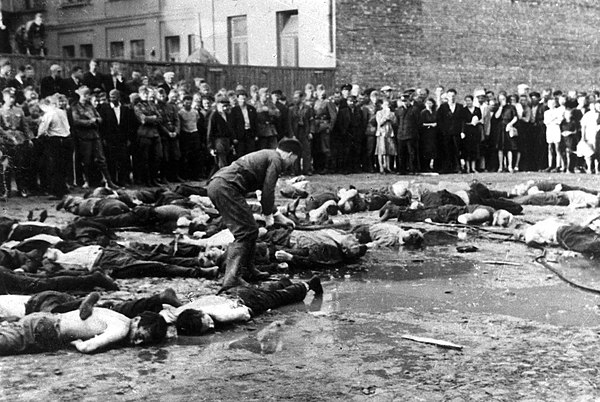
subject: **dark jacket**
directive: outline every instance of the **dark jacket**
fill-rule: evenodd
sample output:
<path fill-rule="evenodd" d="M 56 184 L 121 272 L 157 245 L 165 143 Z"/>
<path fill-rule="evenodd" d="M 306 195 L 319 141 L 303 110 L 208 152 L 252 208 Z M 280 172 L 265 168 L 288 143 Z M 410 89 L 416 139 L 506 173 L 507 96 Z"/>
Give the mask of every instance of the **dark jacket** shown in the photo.
<path fill-rule="evenodd" d="M 234 162 L 230 165 L 220 169 L 211 179 L 220 178 L 232 184 L 244 194 L 258 190 L 262 190 L 261 202 L 263 214 L 268 215 L 274 212 L 275 189 L 279 176 L 283 169 L 283 161 L 279 153 L 275 150 L 260 150 L 255 152 L 245 155 Z"/>
<path fill-rule="evenodd" d="M 61 93 L 65 95 L 68 99 L 70 104 L 76 103 L 79 99 L 78 95 L 75 91 L 83 84 L 80 82 L 75 82 L 73 78 L 70 77 L 61 81 Z"/>
<path fill-rule="evenodd" d="M 110 103 L 99 105 L 98 112 L 103 121 L 100 125 L 100 137 L 109 144 L 115 145 L 120 144 L 126 144 L 128 140 L 131 141 L 134 137 L 133 111 L 126 105 L 120 104 L 120 118 L 118 122 L 115 112 Z"/>
<path fill-rule="evenodd" d="M 208 121 L 207 138 L 209 147 L 213 149 L 215 148 L 215 142 L 216 138 L 226 138 L 230 139 L 230 140 L 234 138 L 234 131 L 231 120 L 230 116 L 228 116 L 228 121 L 224 120 L 220 113 L 215 110 L 210 115 Z"/>
<path fill-rule="evenodd" d="M 159 138 L 159 131 L 162 120 L 160 113 L 154 104 L 140 101 L 134 107 L 135 116 L 140 125 L 137 131 L 138 138 Z"/>
<path fill-rule="evenodd" d="M 102 122 L 98 111 L 89 103 L 83 106 L 80 102 L 76 102 L 71 108 L 72 114 L 72 130 L 75 137 L 80 140 L 90 140 L 99 139 L 99 126 Z"/>
<path fill-rule="evenodd" d="M 246 135 L 245 124 L 243 113 L 241 107 L 237 105 L 233 107 L 229 116 L 234 133 L 234 139 L 241 140 L 245 139 Z M 257 135 L 256 128 L 256 124 L 257 114 L 256 110 L 252 105 L 247 104 L 246 106 L 250 123 L 250 133 L 248 134 L 253 140 Z"/>
<path fill-rule="evenodd" d="M 438 124 L 440 132 L 442 136 L 454 136 L 459 137 L 462 131 L 462 114 L 463 104 L 457 103 L 453 114 L 447 103 L 443 103 L 439 108 L 437 114 Z"/>
<path fill-rule="evenodd" d="M 103 75 L 101 79 L 102 81 L 103 88 L 106 92 L 108 94 L 111 90 L 116 89 L 120 92 L 122 96 L 127 94 L 129 93 L 127 90 L 127 86 L 124 81 L 121 81 L 117 80 L 116 88 L 113 82 L 113 76 L 109 74 L 107 75 Z"/>
<path fill-rule="evenodd" d="M 100 72 L 96 72 L 95 76 L 91 72 L 87 71 L 89 72 L 84 73 L 82 80 L 83 85 L 85 85 L 89 87 L 92 91 L 97 88 L 101 88 L 104 92 L 103 76 Z"/>
<path fill-rule="evenodd" d="M 47 76 L 41 79 L 40 86 L 41 87 L 40 94 L 40 98 L 45 98 L 48 96 L 54 95 L 56 93 L 62 93 L 62 87 L 61 83 L 63 78 L 58 77 L 54 78 L 51 76 Z"/>
<path fill-rule="evenodd" d="M 285 137 L 291 137 L 291 129 L 290 112 L 289 107 L 278 101 L 275 104 L 280 113 L 275 122 L 276 129 L 278 133 L 278 139 Z"/>

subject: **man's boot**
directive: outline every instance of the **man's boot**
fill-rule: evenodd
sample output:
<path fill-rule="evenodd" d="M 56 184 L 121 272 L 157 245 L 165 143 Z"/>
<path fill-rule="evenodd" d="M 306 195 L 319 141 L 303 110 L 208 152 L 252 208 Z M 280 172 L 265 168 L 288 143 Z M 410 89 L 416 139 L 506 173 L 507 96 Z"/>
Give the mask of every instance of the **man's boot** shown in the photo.
<path fill-rule="evenodd" d="M 250 282 L 256 282 L 265 280 L 271 277 L 269 273 L 258 270 L 254 265 L 254 259 L 256 244 L 252 242 L 249 246 L 250 248 L 249 255 L 251 257 L 244 261 L 245 263 L 243 266 L 242 277 L 245 281 Z"/>
<path fill-rule="evenodd" d="M 109 172 L 107 168 L 102 168 L 101 172 L 102 174 L 107 187 L 114 190 L 119 189 L 121 188 L 115 184 L 112 180 Z"/>
<path fill-rule="evenodd" d="M 253 257 L 251 254 L 254 247 L 252 243 L 240 242 L 233 242 L 227 247 L 226 268 L 222 286 L 219 292 L 220 293 L 230 288 L 238 286 L 246 286 L 249 284 L 241 278 L 243 266 L 249 259 Z"/>

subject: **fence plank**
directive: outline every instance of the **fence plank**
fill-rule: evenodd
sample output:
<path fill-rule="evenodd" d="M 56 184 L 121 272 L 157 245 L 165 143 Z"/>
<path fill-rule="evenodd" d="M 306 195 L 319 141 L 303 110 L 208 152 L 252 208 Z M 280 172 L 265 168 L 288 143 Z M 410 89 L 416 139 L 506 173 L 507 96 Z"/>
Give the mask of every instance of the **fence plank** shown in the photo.
<path fill-rule="evenodd" d="M 174 71 L 177 80 L 185 80 L 193 85 L 193 77 L 200 77 L 205 79 L 214 91 L 224 87 L 228 89 L 234 89 L 239 83 L 247 88 L 252 84 L 273 89 L 280 89 L 290 96 L 297 89 L 304 89 L 305 83 L 322 84 L 329 89 L 333 89 L 335 85 L 335 69 L 327 68 L 306 68 L 230 65 L 210 65 L 194 63 L 153 62 L 149 61 L 129 60 L 98 59 L 99 71 L 108 73 L 111 62 L 116 61 L 121 62 L 124 78 L 128 79 L 134 69 L 138 70 L 148 77 L 153 84 L 160 84 L 162 80 L 162 74 L 167 71 Z M 86 72 L 89 59 L 78 58 L 66 59 L 54 56 L 40 57 L 15 54 L 3 54 L 0 59 L 9 59 L 15 71 L 18 66 L 30 64 L 35 68 L 35 77 L 38 83 L 45 76 L 49 75 L 49 67 L 53 64 L 59 64 L 63 69 L 63 77 L 68 77 L 70 69 L 74 66 L 81 66 Z"/>

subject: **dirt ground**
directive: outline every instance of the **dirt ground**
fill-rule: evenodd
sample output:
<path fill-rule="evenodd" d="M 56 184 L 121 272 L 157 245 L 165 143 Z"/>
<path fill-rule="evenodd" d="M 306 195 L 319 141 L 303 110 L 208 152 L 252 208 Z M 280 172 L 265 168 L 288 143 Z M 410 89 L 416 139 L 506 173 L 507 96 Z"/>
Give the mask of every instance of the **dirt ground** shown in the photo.
<path fill-rule="evenodd" d="M 156 347 L 116 349 L 93 355 L 84 355 L 71 348 L 54 353 L 0 358 L 0 400 L 97 401 L 263 400 L 482 401 L 590 401 L 600 399 L 599 296 L 572 288 L 534 260 L 542 252 L 485 232 L 467 231 L 465 240 L 459 240 L 455 230 L 423 224 L 418 226 L 425 230 L 444 230 L 448 241 L 417 251 L 372 250 L 358 265 L 330 272 L 321 272 L 325 293 L 321 300 L 309 295 L 304 303 L 269 312 L 253 321 L 198 338 L 177 338 L 172 330 L 168 342 Z M 354 185 L 358 188 L 382 187 L 400 179 L 451 189 L 464 188 L 474 176 L 494 189 L 505 189 L 528 179 L 551 179 L 593 188 L 598 187 L 599 176 L 519 173 L 438 176 L 352 175 L 312 176 L 311 181 L 327 187 Z M 122 290 L 110 297 L 126 299 L 173 287 L 183 301 L 216 292 L 218 284 L 200 279 L 150 279 L 118 281 Z M 54 204 L 41 198 L 11 199 L 2 206 L 5 215 L 24 219 L 30 209 L 49 209 L 49 222 L 64 223 L 73 217 L 54 209 Z M 519 219 L 533 222 L 552 215 L 577 223 L 599 211 L 595 210 L 572 210 L 566 207 L 527 207 Z M 463 346 L 462 350 L 453 350 L 403 339 L 404 334 L 449 341 Z M 168 237 L 128 232 L 121 237 L 154 242 L 171 241 Z M 364 222 L 377 221 L 377 212 L 336 218 Z M 575 257 L 562 265 L 586 265 L 588 275 L 594 276 L 594 262 L 579 262 Z M 479 249 L 472 253 L 457 253 L 456 246 L 473 244 Z"/>

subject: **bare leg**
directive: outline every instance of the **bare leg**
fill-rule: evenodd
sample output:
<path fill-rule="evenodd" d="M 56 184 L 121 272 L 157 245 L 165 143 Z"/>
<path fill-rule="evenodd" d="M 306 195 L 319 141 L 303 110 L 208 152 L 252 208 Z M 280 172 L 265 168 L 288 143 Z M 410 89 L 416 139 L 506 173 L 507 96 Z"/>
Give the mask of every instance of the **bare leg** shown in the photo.
<path fill-rule="evenodd" d="M 504 156 L 503 151 L 498 151 L 498 172 L 502 172 L 504 168 Z"/>
<path fill-rule="evenodd" d="M 511 174 L 512 173 L 514 172 L 513 167 L 513 151 L 509 151 L 508 153 L 507 151 L 507 158 L 508 170 Z"/>

